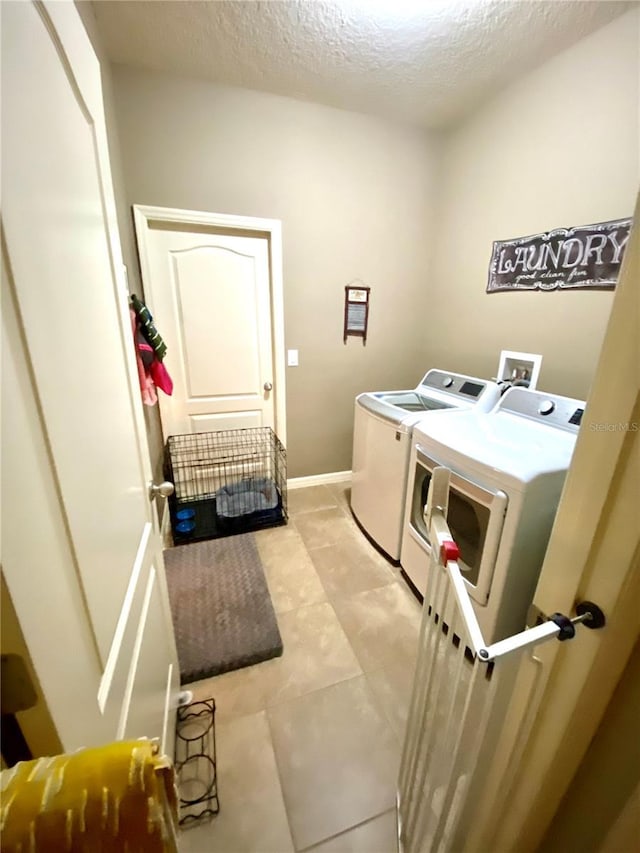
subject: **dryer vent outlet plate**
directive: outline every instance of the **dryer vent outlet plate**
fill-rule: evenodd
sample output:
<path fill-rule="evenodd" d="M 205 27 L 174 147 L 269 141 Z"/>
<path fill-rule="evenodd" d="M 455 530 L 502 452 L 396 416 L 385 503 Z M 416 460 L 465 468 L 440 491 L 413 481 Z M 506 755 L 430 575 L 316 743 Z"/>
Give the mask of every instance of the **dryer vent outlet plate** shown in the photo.
<path fill-rule="evenodd" d="M 497 377 L 497 382 L 508 382 L 527 387 L 532 390 L 536 388 L 541 367 L 542 355 L 513 351 L 501 351 Z"/>

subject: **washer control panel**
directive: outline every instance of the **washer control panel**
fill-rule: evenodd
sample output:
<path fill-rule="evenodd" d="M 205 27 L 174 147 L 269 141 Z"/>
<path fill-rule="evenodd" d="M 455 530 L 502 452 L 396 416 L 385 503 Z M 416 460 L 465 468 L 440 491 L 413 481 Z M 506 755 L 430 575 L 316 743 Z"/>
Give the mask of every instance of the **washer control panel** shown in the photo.
<path fill-rule="evenodd" d="M 493 387 L 493 384 L 477 378 L 451 373 L 447 373 L 437 369 L 433 369 L 428 372 L 422 380 L 420 384 L 425 387 L 439 390 L 469 400 L 478 400 L 483 394 L 488 387 Z"/>

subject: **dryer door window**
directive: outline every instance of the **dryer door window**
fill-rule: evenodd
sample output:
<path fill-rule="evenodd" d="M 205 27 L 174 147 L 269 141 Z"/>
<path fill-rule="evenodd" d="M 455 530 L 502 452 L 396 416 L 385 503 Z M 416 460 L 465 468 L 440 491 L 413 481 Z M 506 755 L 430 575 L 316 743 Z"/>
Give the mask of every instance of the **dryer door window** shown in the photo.
<path fill-rule="evenodd" d="M 449 504 L 447 522 L 460 551 L 460 568 L 474 598 L 480 603 L 487 603 L 507 502 L 506 494 L 502 491 L 492 492 L 452 472 L 450 481 Z M 439 463 L 431 459 L 418 448 L 415 467 L 411 519 L 411 525 L 425 543 L 430 544 L 424 514 L 432 471 Z"/>

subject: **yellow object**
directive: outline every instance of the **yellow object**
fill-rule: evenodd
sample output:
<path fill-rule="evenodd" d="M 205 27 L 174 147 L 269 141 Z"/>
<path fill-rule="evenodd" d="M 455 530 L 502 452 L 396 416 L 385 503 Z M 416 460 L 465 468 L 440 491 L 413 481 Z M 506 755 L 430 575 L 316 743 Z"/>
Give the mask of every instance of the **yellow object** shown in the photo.
<path fill-rule="evenodd" d="M 168 759 L 157 754 L 157 747 L 151 741 L 137 740 L 114 743 L 73 753 L 21 763 L 0 773 L 0 845 L 3 853 L 64 853 L 177 853 L 177 800 L 173 767 Z"/>

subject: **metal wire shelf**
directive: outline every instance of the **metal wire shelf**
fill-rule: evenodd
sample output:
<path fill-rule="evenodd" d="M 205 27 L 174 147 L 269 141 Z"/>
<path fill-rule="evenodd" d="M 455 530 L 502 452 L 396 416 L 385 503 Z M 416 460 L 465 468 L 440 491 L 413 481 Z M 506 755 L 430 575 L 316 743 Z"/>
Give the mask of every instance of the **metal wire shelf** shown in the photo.
<path fill-rule="evenodd" d="M 217 779 L 215 726 L 215 700 L 211 698 L 193 702 L 178 709 L 176 728 L 175 760 L 178 782 L 180 815 L 179 822 L 181 826 L 216 816 L 220 810 Z"/>

